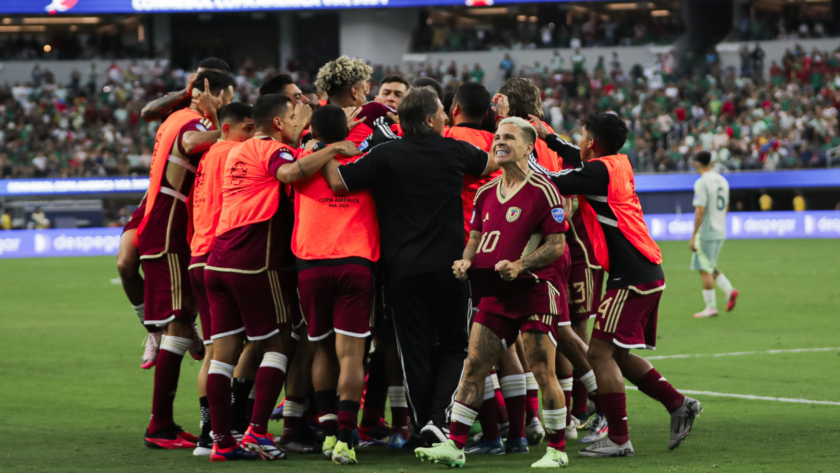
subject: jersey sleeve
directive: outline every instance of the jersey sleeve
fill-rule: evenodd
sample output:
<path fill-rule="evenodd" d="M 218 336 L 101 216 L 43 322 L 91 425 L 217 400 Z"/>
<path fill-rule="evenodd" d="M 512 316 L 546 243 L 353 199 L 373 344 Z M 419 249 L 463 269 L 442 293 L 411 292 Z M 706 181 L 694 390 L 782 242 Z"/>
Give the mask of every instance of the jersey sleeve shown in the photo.
<path fill-rule="evenodd" d="M 187 157 L 188 155 L 183 146 L 183 138 L 184 134 L 190 131 L 204 132 L 213 130 L 212 124 L 205 118 L 200 119 L 193 119 L 183 126 L 179 132 L 177 142 L 178 150 L 181 156 Z"/>
<path fill-rule="evenodd" d="M 342 165 L 338 167 L 338 172 L 346 188 L 351 192 L 360 189 L 374 187 L 379 174 L 379 164 L 382 159 L 381 147 L 372 150 L 367 154 L 358 159 L 353 162 Z"/>
<path fill-rule="evenodd" d="M 287 149 L 281 148 L 274 152 L 271 156 L 269 160 L 269 172 L 271 176 L 276 177 L 277 172 L 282 165 L 295 162 L 296 159 L 294 154 Z"/>
<path fill-rule="evenodd" d="M 708 202 L 708 196 L 706 190 L 705 185 L 702 179 L 698 179 L 694 185 L 694 195 L 692 205 L 695 207 L 706 207 Z"/>
<path fill-rule="evenodd" d="M 563 206 L 563 198 L 556 189 L 552 187 L 545 194 L 545 199 L 540 199 L 541 201 L 538 205 L 542 218 L 540 224 L 542 235 L 546 236 L 558 233 L 566 233 L 569 229 L 569 224 L 565 217 L 565 212 Z"/>
<path fill-rule="evenodd" d="M 479 178 L 484 172 L 486 170 L 489 163 L 489 154 L 485 151 L 470 143 L 465 141 L 455 140 L 461 148 L 466 160 L 465 173 Z"/>

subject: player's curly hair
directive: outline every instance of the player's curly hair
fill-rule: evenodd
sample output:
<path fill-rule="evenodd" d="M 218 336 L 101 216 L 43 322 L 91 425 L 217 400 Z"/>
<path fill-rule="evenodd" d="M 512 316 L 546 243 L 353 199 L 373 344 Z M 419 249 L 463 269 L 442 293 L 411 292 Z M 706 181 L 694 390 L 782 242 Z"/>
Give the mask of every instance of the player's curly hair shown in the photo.
<path fill-rule="evenodd" d="M 529 114 L 535 115 L 542 120 L 544 117 L 540 90 L 530 79 L 524 78 L 511 78 L 499 89 L 499 93 L 508 97 L 510 108 L 509 115 L 525 119 L 529 119 Z"/>
<path fill-rule="evenodd" d="M 318 72 L 315 85 L 319 90 L 323 90 L 329 96 L 333 96 L 338 93 L 348 89 L 352 86 L 360 83 L 369 82 L 373 69 L 361 59 L 357 58 L 351 58 L 345 55 L 325 64 Z"/>

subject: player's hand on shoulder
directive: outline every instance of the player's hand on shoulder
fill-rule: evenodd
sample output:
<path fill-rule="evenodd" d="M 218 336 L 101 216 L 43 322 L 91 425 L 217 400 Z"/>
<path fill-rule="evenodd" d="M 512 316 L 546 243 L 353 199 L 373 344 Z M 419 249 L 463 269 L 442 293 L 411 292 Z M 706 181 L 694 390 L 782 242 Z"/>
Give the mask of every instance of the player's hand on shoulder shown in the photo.
<path fill-rule="evenodd" d="M 313 112 L 311 107 L 306 104 L 302 103 L 298 103 L 295 107 L 294 111 L 295 117 L 295 123 L 298 128 L 303 129 L 309 126 L 311 117 Z"/>
<path fill-rule="evenodd" d="M 540 139 L 545 140 L 548 135 L 550 134 L 548 129 L 539 117 L 529 114 L 529 122 L 533 125 L 536 130 L 537 134 Z"/>
<path fill-rule="evenodd" d="M 495 266 L 495 270 L 500 273 L 503 280 L 508 281 L 512 281 L 517 278 L 521 270 L 521 265 L 516 262 L 511 262 L 507 260 L 500 260 Z"/>
<path fill-rule="evenodd" d="M 188 77 L 186 86 L 185 91 L 187 96 L 191 96 L 194 86 L 196 80 L 198 76 L 198 73 L 191 73 Z"/>
<path fill-rule="evenodd" d="M 508 97 L 502 94 L 498 93 L 493 96 L 494 110 L 495 114 L 497 118 L 504 118 L 508 117 L 510 107 Z"/>
<path fill-rule="evenodd" d="M 361 107 L 345 107 L 343 110 L 347 119 L 348 131 L 353 130 L 357 126 L 365 121 L 367 117 L 357 120 L 358 115 L 361 113 L 362 109 Z"/>
<path fill-rule="evenodd" d="M 387 116 L 396 124 L 400 124 L 400 122 L 398 114 L 393 112 L 387 112 Z"/>
<path fill-rule="evenodd" d="M 352 141 L 341 141 L 343 142 L 334 143 L 332 146 L 338 154 L 349 157 L 353 156 L 357 156 L 363 154 L 356 146 Z"/>
<path fill-rule="evenodd" d="M 462 259 L 454 262 L 453 267 L 453 272 L 455 276 L 458 280 L 463 281 L 468 280 L 467 271 L 471 265 L 471 261 L 466 259 Z"/>

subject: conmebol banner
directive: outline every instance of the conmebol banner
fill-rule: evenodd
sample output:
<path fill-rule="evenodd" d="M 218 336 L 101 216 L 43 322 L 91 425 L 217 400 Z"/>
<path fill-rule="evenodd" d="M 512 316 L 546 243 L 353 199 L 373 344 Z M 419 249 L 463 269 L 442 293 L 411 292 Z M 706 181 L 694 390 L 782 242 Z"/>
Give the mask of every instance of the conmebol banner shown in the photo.
<path fill-rule="evenodd" d="M 140 13 L 256 11 L 279 10 L 369 8 L 430 6 L 445 5 L 487 6 L 494 4 L 494 0 L 0 0 L 0 14 L 69 14 Z M 533 3 L 535 0 L 495 0 L 496 4 Z"/>
<path fill-rule="evenodd" d="M 840 238 L 840 211 L 806 211 L 802 212 L 786 211 L 773 211 L 769 212 L 735 212 L 727 214 L 727 237 L 733 239 Z M 684 213 L 682 214 L 657 214 L 645 215 L 645 221 L 654 240 L 690 240 L 694 226 L 694 213 Z"/>

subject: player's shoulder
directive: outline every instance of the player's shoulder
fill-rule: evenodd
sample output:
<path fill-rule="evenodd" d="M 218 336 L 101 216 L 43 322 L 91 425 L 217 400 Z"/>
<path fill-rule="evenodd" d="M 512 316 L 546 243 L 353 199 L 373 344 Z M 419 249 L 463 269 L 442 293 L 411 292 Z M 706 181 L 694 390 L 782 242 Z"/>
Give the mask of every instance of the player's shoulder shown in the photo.
<path fill-rule="evenodd" d="M 487 195 L 486 191 L 496 188 L 501 180 L 503 176 L 499 175 L 486 183 L 480 187 L 476 192 L 474 199 L 475 202 L 479 202 L 479 198 L 482 198 Z"/>
<path fill-rule="evenodd" d="M 536 195 L 544 197 L 548 204 L 553 207 L 562 205 L 563 200 L 557 188 L 549 178 L 540 173 L 532 172 L 530 177 L 527 181 L 525 185 L 529 187 Z"/>

